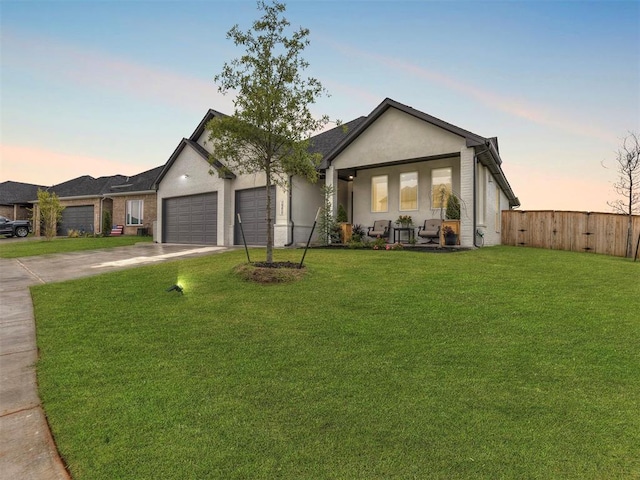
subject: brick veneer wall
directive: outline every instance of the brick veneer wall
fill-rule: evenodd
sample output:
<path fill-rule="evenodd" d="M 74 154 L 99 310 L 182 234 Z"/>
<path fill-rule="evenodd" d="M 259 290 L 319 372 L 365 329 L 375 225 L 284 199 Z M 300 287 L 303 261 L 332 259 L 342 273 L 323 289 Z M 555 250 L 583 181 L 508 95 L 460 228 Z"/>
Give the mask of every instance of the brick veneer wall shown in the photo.
<path fill-rule="evenodd" d="M 0 215 L 10 219 L 11 220 L 31 220 L 31 212 L 28 207 L 21 205 L 9 206 L 11 205 L 0 205 Z"/>
<path fill-rule="evenodd" d="M 153 194 L 147 194 L 113 197 L 112 225 L 124 225 L 124 235 L 136 235 L 139 228 L 147 228 L 148 234 L 151 235 L 153 222 L 157 220 L 157 196 L 154 192 Z M 143 225 L 126 226 L 126 203 L 130 200 L 143 200 Z"/>

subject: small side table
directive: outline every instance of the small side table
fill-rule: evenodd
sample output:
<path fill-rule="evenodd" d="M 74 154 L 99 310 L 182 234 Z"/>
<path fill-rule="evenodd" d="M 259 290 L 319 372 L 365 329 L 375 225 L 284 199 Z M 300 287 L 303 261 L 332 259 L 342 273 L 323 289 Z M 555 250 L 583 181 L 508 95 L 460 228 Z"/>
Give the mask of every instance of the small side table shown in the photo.
<path fill-rule="evenodd" d="M 414 238 L 415 232 L 415 228 L 413 227 L 395 227 L 394 230 L 394 243 L 401 241 L 401 237 L 402 237 L 401 233 L 403 232 L 407 232 L 407 242 L 411 242 Z"/>

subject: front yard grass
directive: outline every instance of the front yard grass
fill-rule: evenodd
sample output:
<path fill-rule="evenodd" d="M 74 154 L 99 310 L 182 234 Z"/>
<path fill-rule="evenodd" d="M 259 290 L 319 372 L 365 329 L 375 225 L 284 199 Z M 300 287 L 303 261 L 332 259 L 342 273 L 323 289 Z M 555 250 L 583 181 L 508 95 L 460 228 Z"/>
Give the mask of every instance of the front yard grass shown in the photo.
<path fill-rule="evenodd" d="M 16 258 L 58 253 L 64 253 L 77 251 L 110 248 L 115 247 L 127 246 L 142 242 L 151 242 L 153 239 L 149 236 L 126 236 L 108 237 L 55 238 L 50 241 L 44 239 L 20 239 L 20 241 L 4 241 L 0 240 L 0 258 Z"/>
<path fill-rule="evenodd" d="M 60 451 L 75 479 L 411 479 L 489 479 L 504 478 L 613 479 L 640 478 L 640 265 L 618 257 L 510 247 L 498 247 L 448 254 L 391 251 L 311 250 L 306 258 L 307 276 L 291 284 L 261 285 L 240 280 L 233 268 L 244 261 L 244 252 L 236 251 L 32 288 L 40 356 L 37 368 L 41 398 Z M 275 260 L 294 260 L 300 251 L 276 251 Z M 184 295 L 165 290 L 178 280 L 184 287 Z"/>

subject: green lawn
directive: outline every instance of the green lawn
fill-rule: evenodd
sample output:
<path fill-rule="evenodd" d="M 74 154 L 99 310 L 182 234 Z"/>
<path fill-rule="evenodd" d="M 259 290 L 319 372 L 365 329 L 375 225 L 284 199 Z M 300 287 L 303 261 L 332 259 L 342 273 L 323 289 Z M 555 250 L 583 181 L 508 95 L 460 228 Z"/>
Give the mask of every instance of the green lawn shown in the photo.
<path fill-rule="evenodd" d="M 14 241 L 4 241 L 0 239 L 0 258 L 14 258 L 59 253 L 87 250 L 100 249 L 132 245 L 141 242 L 151 242 L 153 239 L 149 236 L 120 236 L 118 237 L 95 237 L 67 238 L 56 238 L 50 241 L 44 239 L 34 239 L 30 237 L 26 239 L 22 239 Z"/>
<path fill-rule="evenodd" d="M 309 274 L 299 283 L 264 286 L 241 282 L 232 271 L 245 257 L 241 250 L 33 288 L 40 358 L 37 369 L 41 397 L 57 443 L 75 479 L 518 479 L 640 479 L 640 264 L 616 257 L 512 247 L 498 247 L 447 254 L 394 251 L 310 250 L 305 261 Z M 298 260 L 302 251 L 276 251 L 276 260 Z M 178 280 L 185 286 L 184 295 L 164 291 Z"/>

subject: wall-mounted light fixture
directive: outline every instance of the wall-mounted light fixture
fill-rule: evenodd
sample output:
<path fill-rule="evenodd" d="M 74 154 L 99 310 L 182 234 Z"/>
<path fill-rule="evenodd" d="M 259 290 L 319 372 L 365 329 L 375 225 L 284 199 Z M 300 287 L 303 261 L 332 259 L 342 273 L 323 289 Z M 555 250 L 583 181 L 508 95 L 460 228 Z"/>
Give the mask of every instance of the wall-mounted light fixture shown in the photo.
<path fill-rule="evenodd" d="M 181 177 L 182 179 L 186 179 L 189 178 L 189 175 L 185 173 L 185 175 L 184 173 Z"/>

